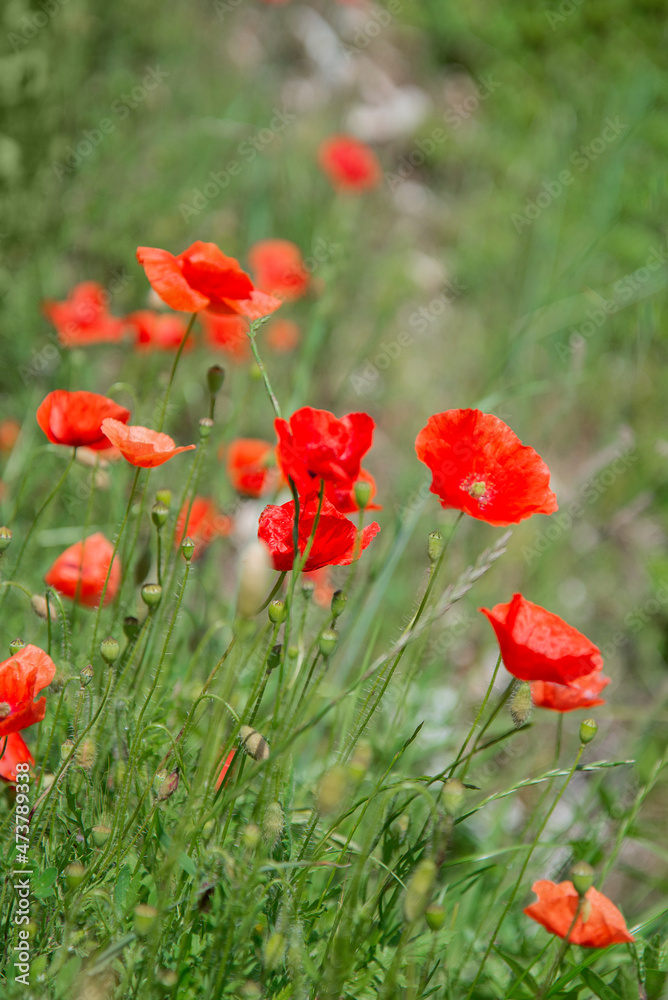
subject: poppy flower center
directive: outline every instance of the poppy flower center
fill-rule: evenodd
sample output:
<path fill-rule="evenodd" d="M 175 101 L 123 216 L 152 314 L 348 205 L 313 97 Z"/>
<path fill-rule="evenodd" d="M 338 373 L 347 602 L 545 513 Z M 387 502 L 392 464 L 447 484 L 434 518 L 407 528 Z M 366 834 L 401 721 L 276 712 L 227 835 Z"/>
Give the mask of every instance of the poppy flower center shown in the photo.
<path fill-rule="evenodd" d="M 8 717 L 11 713 L 11 706 L 6 702 L 0 702 L 0 720 L 3 720 Z"/>
<path fill-rule="evenodd" d="M 472 475 L 461 483 L 460 488 L 469 494 L 471 498 L 477 501 L 480 507 L 483 507 L 491 501 L 495 491 L 485 480 L 479 479 Z"/>

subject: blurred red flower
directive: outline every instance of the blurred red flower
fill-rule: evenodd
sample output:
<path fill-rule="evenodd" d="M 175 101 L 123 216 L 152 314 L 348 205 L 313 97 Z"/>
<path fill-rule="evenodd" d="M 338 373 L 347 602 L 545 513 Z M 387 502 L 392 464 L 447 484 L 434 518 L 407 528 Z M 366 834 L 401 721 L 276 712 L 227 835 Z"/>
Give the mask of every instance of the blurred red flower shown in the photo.
<path fill-rule="evenodd" d="M 597 696 L 610 683 L 610 679 L 602 673 L 602 662 L 601 667 L 590 674 L 585 675 L 574 680 L 570 686 L 540 680 L 531 682 L 531 694 L 533 703 L 538 707 L 560 712 L 567 712 L 579 709 L 583 709 L 605 704 L 605 700 Z"/>
<path fill-rule="evenodd" d="M 74 287 L 65 302 L 57 302 L 47 299 L 43 304 L 43 311 L 56 328 L 61 345 L 67 348 L 101 342 L 117 342 L 122 338 L 124 331 L 124 322 L 108 312 L 107 307 L 109 295 L 97 282 L 83 282 Z"/>
<path fill-rule="evenodd" d="M 308 287 L 310 276 L 304 265 L 300 249 L 296 244 L 284 239 L 267 239 L 258 242 L 249 250 L 248 258 L 258 286 L 265 291 L 282 300 L 295 300 L 304 295 Z"/>
<path fill-rule="evenodd" d="M 0 451 L 8 453 L 12 451 L 20 433 L 21 426 L 17 420 L 9 418 L 0 421 Z"/>
<path fill-rule="evenodd" d="M 327 499 L 323 497 L 323 503 L 312 546 L 304 568 L 308 572 L 330 565 L 349 565 L 356 555 L 355 546 L 358 532 L 353 522 L 338 512 Z M 262 512 L 259 521 L 258 537 L 268 546 L 276 570 L 286 571 L 291 569 L 294 561 L 293 532 L 295 513 L 294 500 L 280 506 L 270 505 Z M 299 530 L 299 553 L 304 553 L 312 531 L 319 503 L 319 495 L 313 491 L 308 496 L 300 497 Z M 366 548 L 381 528 L 375 522 L 362 529 L 359 552 Z"/>
<path fill-rule="evenodd" d="M 313 595 L 314 602 L 320 607 L 329 608 L 335 589 L 330 580 L 329 567 L 322 567 L 320 569 L 303 574 L 304 578 L 312 582 L 314 586 Z"/>
<path fill-rule="evenodd" d="M 96 451 L 105 451 L 112 446 L 102 429 L 101 425 L 104 418 L 112 418 L 124 424 L 130 417 L 130 411 L 105 396 L 85 391 L 76 391 L 56 390 L 49 393 L 37 409 L 36 416 L 39 425 L 51 443 L 75 447 L 86 447 Z"/>
<path fill-rule="evenodd" d="M 348 514 L 358 512 L 359 508 L 355 496 L 355 483 L 343 485 L 327 482 L 325 489 L 325 495 L 340 513 Z M 377 491 L 374 477 L 366 470 L 361 468 L 356 481 L 369 483 L 371 488 L 370 499 L 365 510 L 382 510 L 382 505 L 372 503 Z"/>
<path fill-rule="evenodd" d="M 144 269 L 151 285 L 163 301 L 177 311 L 198 312 L 204 309 L 226 313 L 238 313 L 254 321 L 270 314 L 281 305 L 281 301 L 255 288 L 249 276 L 241 268 L 237 260 L 226 256 L 216 244 L 197 241 L 176 257 L 165 250 L 148 247 L 137 247 L 137 259 Z"/>
<path fill-rule="evenodd" d="M 65 550 L 54 562 L 44 578 L 47 585 L 51 586 L 61 594 L 87 607 L 93 608 L 98 606 L 113 553 L 113 546 L 102 533 L 98 532 L 74 544 Z M 115 556 L 109 578 L 104 603 L 108 604 L 116 595 L 121 577 L 121 566 L 119 558 Z"/>
<path fill-rule="evenodd" d="M 248 333 L 248 322 L 244 317 L 236 315 L 225 315 L 205 311 L 200 314 L 200 319 L 204 332 L 207 344 L 210 349 L 223 349 L 234 361 L 246 361 L 251 355 L 251 351 Z"/>
<path fill-rule="evenodd" d="M 558 616 L 525 599 L 521 594 L 517 593 L 508 604 L 498 604 L 491 610 L 484 608 L 479 609 L 489 620 L 497 636 L 504 665 L 509 672 L 519 679 L 529 681 L 545 681 L 571 686 L 578 678 L 585 677 L 602 668 L 603 662 L 599 649 L 581 633 Z"/>
<path fill-rule="evenodd" d="M 325 139 L 320 145 L 318 155 L 319 165 L 335 188 L 341 192 L 360 193 L 376 186 L 380 183 L 382 176 L 380 164 L 373 149 L 352 135 L 338 134 Z"/>
<path fill-rule="evenodd" d="M 278 353 L 286 353 L 295 349 L 298 345 L 300 341 L 301 335 L 299 326 L 294 321 L 286 319 L 277 319 L 270 322 L 267 328 L 265 337 L 267 345 L 270 349 Z"/>
<path fill-rule="evenodd" d="M 32 767 L 35 761 L 19 732 L 14 732 L 5 737 L 0 736 L 0 779 L 10 782 L 16 782 L 16 764 L 27 764 Z"/>
<path fill-rule="evenodd" d="M 631 943 L 635 940 L 628 930 L 621 912 L 606 896 L 592 887 L 585 893 L 581 911 L 569 937 L 568 942 L 586 947 L 604 948 L 617 943 Z M 524 913 L 542 925 L 550 932 L 562 938 L 566 937 L 576 912 L 579 896 L 572 882 L 566 881 L 557 884 L 548 880 L 539 880 L 531 887 L 538 897 L 538 901 L 525 908 Z"/>
<path fill-rule="evenodd" d="M 275 446 L 261 439 L 249 439 L 241 438 L 232 441 L 226 449 L 226 468 L 232 486 L 240 494 L 256 498 L 278 486 L 280 475 L 275 463 Z"/>
<path fill-rule="evenodd" d="M 56 668 L 55 664 L 48 654 L 36 646 L 28 644 L 11 657 L 0 664 L 0 738 L 20 731 L 44 719 L 46 708 L 46 697 L 35 701 L 36 695 L 50 684 L 55 676 Z"/>
<path fill-rule="evenodd" d="M 186 501 L 181 510 L 176 523 L 175 544 L 178 549 L 185 536 L 191 537 L 195 543 L 193 558 L 198 559 L 207 547 L 215 537 L 229 535 L 233 527 L 232 519 L 218 510 L 214 502 L 208 498 L 197 496 L 193 500 L 189 518 L 188 513 L 190 503 Z M 186 531 L 186 517 L 188 521 Z"/>
<path fill-rule="evenodd" d="M 276 418 L 274 424 L 278 439 L 277 458 L 284 475 L 293 479 L 299 493 L 308 493 L 318 484 L 313 481 L 321 478 L 345 488 L 352 486 L 360 474 L 361 459 L 371 446 L 375 423 L 367 413 L 351 413 L 338 420 L 331 412 L 306 406 L 294 412 L 288 421 Z"/>
<path fill-rule="evenodd" d="M 125 459 L 135 467 L 152 468 L 161 465 L 181 452 L 194 449 L 196 445 L 181 446 L 176 447 L 174 440 L 167 435 L 139 425 L 127 426 L 114 419 L 105 419 L 102 424 L 103 430 L 113 445 L 118 448 Z"/>
<path fill-rule="evenodd" d="M 555 495 L 549 487 L 550 472 L 547 466 L 531 447 L 523 445 L 513 431 L 501 419 L 474 409 L 458 409 L 432 415 L 417 437 L 415 446 L 418 458 L 428 466 L 434 476 L 429 491 L 438 495 L 444 509 L 453 508 L 498 527 L 513 524 L 538 513 L 550 514 L 558 509 Z"/>
<path fill-rule="evenodd" d="M 177 350 L 187 329 L 187 324 L 178 316 L 167 313 L 161 313 L 148 310 L 139 310 L 127 316 L 126 321 L 129 327 L 136 335 L 136 349 L 142 351 L 161 350 L 166 351 Z M 185 345 L 184 350 L 190 350 L 194 346 L 191 339 Z"/>

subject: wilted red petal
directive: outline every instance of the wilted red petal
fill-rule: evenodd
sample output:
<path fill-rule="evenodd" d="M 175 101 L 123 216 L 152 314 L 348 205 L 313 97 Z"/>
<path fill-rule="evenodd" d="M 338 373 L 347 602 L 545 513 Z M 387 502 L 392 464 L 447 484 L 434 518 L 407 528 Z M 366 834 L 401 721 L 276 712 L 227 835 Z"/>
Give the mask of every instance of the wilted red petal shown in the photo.
<path fill-rule="evenodd" d="M 604 948 L 617 943 L 631 943 L 635 940 L 628 930 L 621 912 L 606 896 L 591 887 L 584 896 L 583 912 L 579 916 L 569 936 L 569 941 L 580 946 Z M 576 912 L 579 896 L 572 882 L 568 881 L 557 884 L 548 880 L 538 880 L 532 887 L 539 900 L 526 908 L 523 912 L 541 924 L 550 932 L 562 938 L 566 937 Z"/>
<path fill-rule="evenodd" d="M 112 443 L 129 463 L 136 467 L 150 468 L 159 466 L 181 452 L 195 449 L 194 445 L 176 447 L 175 443 L 172 438 L 165 434 L 139 425 L 127 426 L 112 419 L 106 419 L 102 426 L 104 432 Z"/>

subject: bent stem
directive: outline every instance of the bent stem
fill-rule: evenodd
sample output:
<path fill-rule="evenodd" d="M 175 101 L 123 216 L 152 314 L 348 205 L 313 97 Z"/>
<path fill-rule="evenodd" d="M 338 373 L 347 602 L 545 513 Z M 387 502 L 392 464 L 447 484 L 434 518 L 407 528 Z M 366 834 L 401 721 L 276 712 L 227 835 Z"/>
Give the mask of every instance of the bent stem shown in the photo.
<path fill-rule="evenodd" d="M 193 313 L 190 319 L 187 327 L 176 353 L 172 367 L 169 380 L 163 401 L 160 418 L 158 424 L 157 430 L 161 432 L 163 428 L 166 416 L 169 399 L 178 364 L 186 343 L 191 332 L 198 313 Z"/>
<path fill-rule="evenodd" d="M 282 416 L 279 403 L 273 391 L 267 372 L 261 359 L 258 351 L 255 337 L 263 321 L 255 321 L 250 324 L 248 334 L 251 345 L 253 356 L 262 376 L 266 390 L 277 418 L 281 418 Z"/>

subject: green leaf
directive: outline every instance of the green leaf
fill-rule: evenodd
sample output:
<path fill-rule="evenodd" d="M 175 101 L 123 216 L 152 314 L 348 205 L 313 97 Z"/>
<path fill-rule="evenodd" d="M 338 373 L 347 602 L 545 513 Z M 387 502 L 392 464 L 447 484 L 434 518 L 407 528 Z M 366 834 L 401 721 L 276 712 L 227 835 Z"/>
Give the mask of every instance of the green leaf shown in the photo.
<path fill-rule="evenodd" d="M 54 894 L 53 887 L 57 877 L 57 870 L 54 866 L 46 869 L 41 873 L 37 877 L 33 882 L 31 888 L 33 896 L 42 899 L 46 898 Z"/>
<path fill-rule="evenodd" d="M 664 993 L 664 988 L 668 979 L 668 970 L 647 969 L 645 971 L 645 985 L 647 996 L 647 1000 L 662 1000 Z"/>
<path fill-rule="evenodd" d="M 198 871 L 197 867 L 193 860 L 184 852 L 180 852 L 177 859 L 180 866 L 185 872 L 193 878 L 197 878 Z"/>
<path fill-rule="evenodd" d="M 583 969 L 580 974 L 581 977 L 587 987 L 592 990 L 596 997 L 600 998 L 600 1000 L 620 1000 L 620 994 L 605 983 L 596 973 L 589 969 Z"/>
<path fill-rule="evenodd" d="M 116 907 L 119 912 L 124 913 L 126 908 L 128 890 L 130 883 L 130 870 L 128 865 L 123 865 L 118 874 L 117 880 L 114 889 L 114 900 Z"/>

